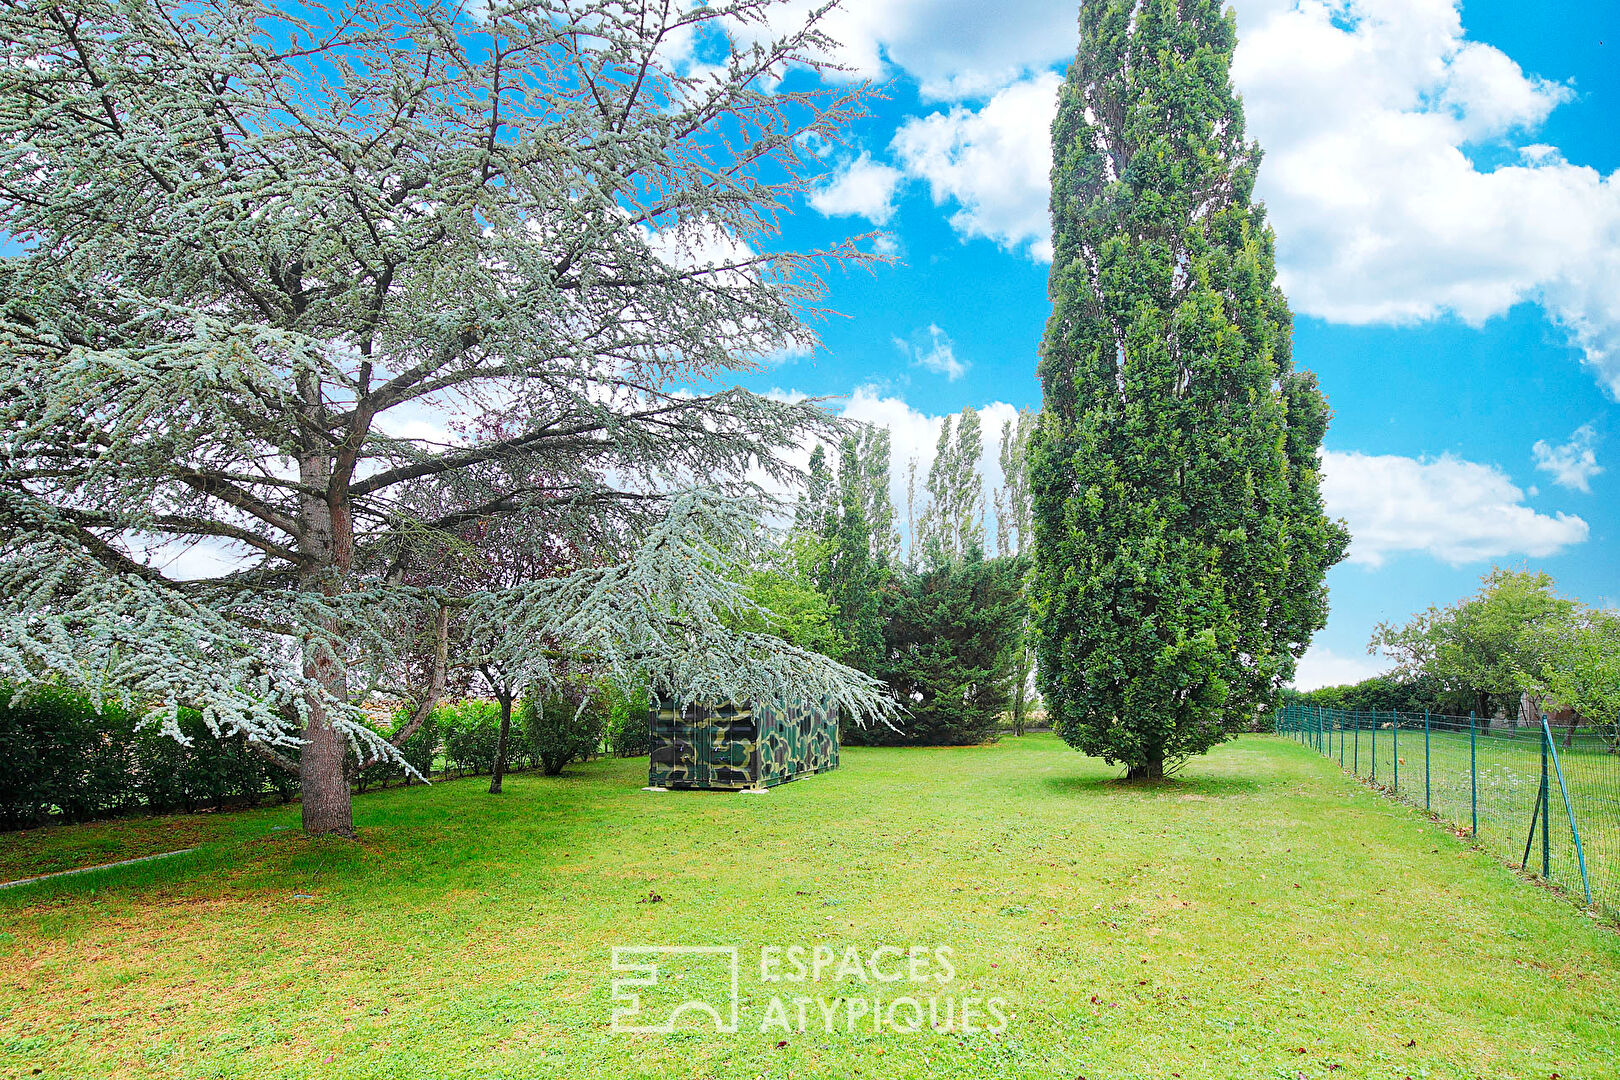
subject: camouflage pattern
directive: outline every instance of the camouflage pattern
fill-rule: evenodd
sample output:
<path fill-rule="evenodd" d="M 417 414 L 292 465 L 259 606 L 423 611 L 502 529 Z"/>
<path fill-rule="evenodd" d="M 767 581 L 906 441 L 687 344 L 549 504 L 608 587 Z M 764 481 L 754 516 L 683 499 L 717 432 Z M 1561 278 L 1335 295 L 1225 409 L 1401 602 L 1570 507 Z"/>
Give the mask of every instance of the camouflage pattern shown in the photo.
<path fill-rule="evenodd" d="M 650 709 L 651 741 L 649 784 L 656 787 L 736 790 L 745 788 L 773 786 L 801 776 L 838 767 L 837 715 L 833 709 L 800 701 L 758 708 L 730 703 L 723 706 L 688 704 L 678 711 L 674 701 L 654 701 Z"/>
<path fill-rule="evenodd" d="M 672 701 L 655 701 L 651 708 L 652 733 L 649 780 L 652 787 L 741 789 L 754 786 L 759 771 L 757 738 L 753 710 L 733 704 L 717 707 L 689 703 L 678 714 Z"/>
<path fill-rule="evenodd" d="M 760 786 L 770 787 L 803 776 L 830 770 L 838 766 L 837 712 L 825 700 L 815 703 L 796 699 L 784 705 L 773 704 L 758 710 L 760 730 Z"/>

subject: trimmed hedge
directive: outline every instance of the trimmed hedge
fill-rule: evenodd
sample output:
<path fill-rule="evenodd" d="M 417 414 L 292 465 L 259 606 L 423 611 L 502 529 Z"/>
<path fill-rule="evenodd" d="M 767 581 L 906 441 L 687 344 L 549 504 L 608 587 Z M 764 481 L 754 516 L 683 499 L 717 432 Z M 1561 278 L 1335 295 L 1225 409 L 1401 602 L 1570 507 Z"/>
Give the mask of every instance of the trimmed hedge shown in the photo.
<path fill-rule="evenodd" d="M 270 792 L 287 801 L 296 790 L 296 778 L 250 752 L 241 736 L 214 738 L 195 710 L 181 709 L 178 725 L 192 743 L 184 746 L 153 727 L 136 730 L 137 715 L 109 702 L 99 714 L 87 695 L 57 686 L 34 687 L 19 695 L 13 686 L 0 683 L 0 829 L 20 829 L 55 821 L 74 822 L 144 809 L 156 812 L 187 811 L 239 802 L 254 803 Z"/>
<path fill-rule="evenodd" d="M 298 791 L 297 777 L 251 752 L 242 736 L 215 737 L 195 709 L 180 709 L 179 724 L 190 745 L 179 743 L 153 726 L 137 729 L 138 715 L 109 702 L 99 714 L 86 694 L 56 686 L 31 687 L 14 701 L 15 687 L 0 682 L 0 830 L 14 830 L 55 822 L 76 822 L 140 811 L 163 813 L 256 804 L 268 793 L 288 802 Z M 648 727 L 646 692 L 627 697 L 612 688 L 580 687 L 577 692 L 551 697 L 538 707 L 531 698 L 515 703 L 507 756 L 511 769 L 539 767 L 552 776 L 572 761 L 586 759 L 604 747 L 621 756 L 647 753 Z M 500 706 L 490 701 L 468 700 L 441 704 L 400 749 L 416 772 L 429 777 L 442 749 L 445 771 L 487 773 L 493 769 L 499 730 Z M 398 763 L 383 763 L 356 772 L 359 791 L 411 778 Z M 589 694 L 586 709 L 576 717 L 580 693 Z M 391 727 L 408 721 L 408 710 L 395 714 Z M 282 747 L 278 752 L 296 761 L 298 749 Z"/>
<path fill-rule="evenodd" d="M 433 710 L 418 729 L 399 749 L 409 766 L 424 778 L 430 776 L 441 741 L 440 719 L 443 711 L 441 707 Z M 382 762 L 360 770 L 356 780 L 357 790 L 362 793 L 374 786 L 385 786 L 396 780 L 403 780 L 408 786 L 415 778 L 401 765 L 394 762 Z M 386 735 L 396 730 L 410 721 L 412 709 L 400 708 L 393 716 Z"/>

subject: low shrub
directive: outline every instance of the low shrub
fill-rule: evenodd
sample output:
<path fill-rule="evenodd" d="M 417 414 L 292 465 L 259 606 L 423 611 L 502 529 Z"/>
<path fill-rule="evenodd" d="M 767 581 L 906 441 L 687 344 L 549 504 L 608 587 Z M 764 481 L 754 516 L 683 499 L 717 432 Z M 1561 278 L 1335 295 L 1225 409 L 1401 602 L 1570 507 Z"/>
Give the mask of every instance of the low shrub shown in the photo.
<path fill-rule="evenodd" d="M 538 701 L 531 695 L 525 698 L 514 721 L 521 721 L 522 737 L 546 776 L 555 776 L 570 762 L 584 759 L 597 751 L 602 739 L 607 709 L 599 691 L 588 685 L 554 691 Z"/>
<path fill-rule="evenodd" d="M 606 701 L 606 743 L 608 752 L 621 757 L 633 757 L 647 754 L 650 749 L 650 725 L 648 692 L 644 687 L 628 697 L 615 685 L 609 684 L 604 693 Z"/>
<path fill-rule="evenodd" d="M 497 751 L 500 717 L 500 708 L 495 702 L 469 699 L 441 706 L 436 711 L 447 764 L 477 774 L 492 771 Z"/>

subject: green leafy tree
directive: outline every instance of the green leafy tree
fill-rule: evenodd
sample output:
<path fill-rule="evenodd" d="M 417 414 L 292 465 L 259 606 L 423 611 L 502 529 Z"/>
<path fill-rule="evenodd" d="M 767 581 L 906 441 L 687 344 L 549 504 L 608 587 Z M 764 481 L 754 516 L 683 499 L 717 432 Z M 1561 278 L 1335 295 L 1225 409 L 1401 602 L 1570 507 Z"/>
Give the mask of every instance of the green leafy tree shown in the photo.
<path fill-rule="evenodd" d="M 1537 695 L 1573 711 L 1569 721 L 1572 733 L 1577 717 L 1608 730 L 1612 740 L 1620 735 L 1620 612 L 1582 608 L 1566 618 L 1545 621 L 1529 631 L 1531 649 L 1539 661 L 1529 680 Z M 1610 742 L 1611 752 L 1620 751 L 1620 740 Z"/>
<path fill-rule="evenodd" d="M 1456 707 L 1473 709 L 1486 718 L 1495 715 L 1499 708 L 1509 715 L 1517 715 L 1520 694 L 1533 689 L 1539 673 L 1558 664 L 1547 652 L 1554 651 L 1565 626 L 1577 611 L 1576 601 L 1556 595 L 1554 579 L 1546 573 L 1493 568 L 1482 580 L 1481 589 L 1471 597 L 1445 607 L 1431 606 L 1401 626 L 1380 622 L 1368 647 L 1396 659 L 1398 671 L 1408 677 L 1427 676 Z"/>
<path fill-rule="evenodd" d="M 891 745 L 968 745 L 994 738 L 1011 701 L 1013 673 L 1010 644 L 1017 635 L 1022 607 L 1019 591 L 1025 565 L 1018 559 L 985 560 L 976 549 L 963 558 L 920 571 L 898 570 L 886 594 L 882 661 L 876 670 L 908 712 L 899 730 L 875 726 L 847 732 L 849 742 Z"/>
<path fill-rule="evenodd" d="M 1312 376 L 1291 367 L 1291 312 L 1274 282 L 1274 238 L 1252 193 L 1261 152 L 1245 139 L 1242 107 L 1228 80 L 1236 26 L 1217 0 L 1087 0 L 1080 11 L 1081 47 L 1063 86 L 1053 130 L 1052 208 L 1055 252 L 1048 288 L 1053 305 L 1040 356 L 1044 407 L 1029 449 L 1035 541 L 1034 595 L 1041 689 L 1056 730 L 1078 749 L 1127 766 L 1130 777 L 1156 779 L 1247 725 L 1287 679 L 1327 612 L 1323 574 L 1344 555 L 1347 534 L 1323 514 L 1316 457 L 1330 414 Z"/>
<path fill-rule="evenodd" d="M 749 570 L 744 581 L 744 594 L 753 606 L 736 614 L 737 627 L 778 636 L 793 646 L 833 657 L 847 656 L 851 649 L 834 604 L 820 588 L 829 560 L 827 552 L 832 543 L 814 534 L 791 531 L 782 544 L 767 560 Z"/>

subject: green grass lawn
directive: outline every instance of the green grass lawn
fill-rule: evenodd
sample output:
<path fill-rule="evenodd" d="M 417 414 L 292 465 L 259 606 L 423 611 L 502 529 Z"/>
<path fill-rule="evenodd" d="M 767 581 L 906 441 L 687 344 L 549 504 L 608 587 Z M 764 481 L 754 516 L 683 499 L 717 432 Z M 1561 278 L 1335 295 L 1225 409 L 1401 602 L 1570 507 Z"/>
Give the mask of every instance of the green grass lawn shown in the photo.
<path fill-rule="evenodd" d="M 757 795 L 640 792 L 646 760 L 592 762 L 561 778 L 515 775 L 497 799 L 477 779 L 371 794 L 355 802 L 361 842 L 310 842 L 295 832 L 296 808 L 39 831 L 0 839 L 5 874 L 201 842 L 193 855 L 0 892 L 0 1076 L 13 1077 L 1048 1077 L 1615 1077 L 1620 1035 L 1620 936 L 1398 804 L 1366 789 L 1309 748 L 1279 738 L 1244 738 L 1189 766 L 1181 782 L 1145 789 L 1109 782 L 1117 771 L 1075 754 L 1047 735 L 976 749 L 845 749 L 842 769 Z M 610 1030 L 613 945 L 740 945 L 741 1031 L 630 1035 Z M 1003 1033 L 872 1031 L 869 1021 L 829 1032 L 813 1004 L 807 1031 L 759 1031 L 773 994 L 883 999 L 907 992 L 1005 1001 Z M 820 944 L 870 955 L 880 945 L 950 947 L 955 979 L 928 987 L 833 980 L 790 987 L 760 982 L 760 947 Z M 714 995 L 725 980 L 695 960 L 678 986 Z"/>
<path fill-rule="evenodd" d="M 1541 736 L 1537 729 L 1480 729 L 1472 747 L 1467 731 L 1432 730 L 1426 745 L 1422 728 L 1403 728 L 1395 739 L 1387 728 L 1373 732 L 1366 720 L 1361 731 L 1326 730 L 1312 744 L 1348 769 L 1398 791 L 1402 798 L 1461 828 L 1472 828 L 1477 804 L 1478 842 L 1502 859 L 1516 865 L 1523 856 L 1541 782 Z M 1558 766 L 1549 765 L 1549 813 L 1552 826 L 1546 837 L 1550 879 L 1573 894 L 1582 893 L 1579 863 L 1556 769 L 1561 768 L 1579 833 L 1595 903 L 1610 916 L 1620 918 L 1620 756 L 1610 752 L 1607 740 L 1591 735 L 1576 736 L 1567 747 L 1555 731 Z M 1538 874 L 1542 866 L 1542 831 L 1538 823 L 1530 850 L 1530 869 Z"/>

